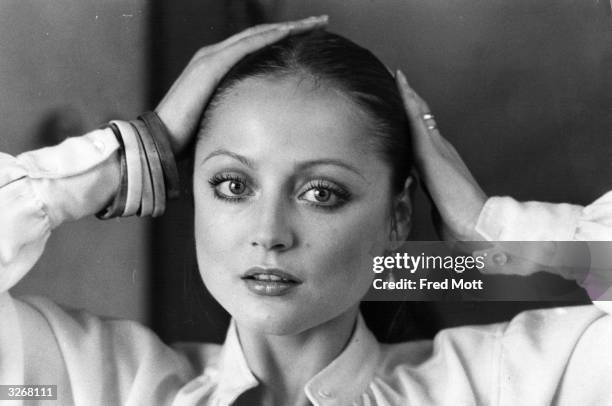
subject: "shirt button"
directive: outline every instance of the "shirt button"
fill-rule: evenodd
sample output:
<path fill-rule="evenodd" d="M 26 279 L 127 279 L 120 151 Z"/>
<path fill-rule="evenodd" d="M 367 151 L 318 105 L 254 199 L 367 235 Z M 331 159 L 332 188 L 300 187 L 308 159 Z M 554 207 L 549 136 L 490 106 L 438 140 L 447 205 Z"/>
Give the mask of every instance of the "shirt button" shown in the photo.
<path fill-rule="evenodd" d="M 94 147 L 101 153 L 103 153 L 105 148 L 105 146 L 103 142 L 99 140 L 95 140 L 93 143 Z"/>
<path fill-rule="evenodd" d="M 494 254 L 492 259 L 493 261 L 496 265 L 501 266 L 505 265 L 508 261 L 507 255 L 503 253 L 498 253 Z"/>
<path fill-rule="evenodd" d="M 333 397 L 333 394 L 329 391 L 324 389 L 320 389 L 318 392 L 319 396 L 323 398 L 328 399 Z"/>

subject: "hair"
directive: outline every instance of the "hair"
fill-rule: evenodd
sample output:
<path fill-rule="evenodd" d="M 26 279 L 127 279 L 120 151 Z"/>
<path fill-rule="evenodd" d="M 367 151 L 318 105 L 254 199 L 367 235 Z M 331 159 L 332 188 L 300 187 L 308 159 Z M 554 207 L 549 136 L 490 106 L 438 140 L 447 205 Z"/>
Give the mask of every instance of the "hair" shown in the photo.
<path fill-rule="evenodd" d="M 303 34 L 291 36 L 246 56 L 234 66 L 222 79 L 205 110 L 199 136 L 205 133 L 209 118 L 215 109 L 234 86 L 247 78 L 302 76 L 313 80 L 315 84 L 328 86 L 346 96 L 367 115 L 372 126 L 373 144 L 383 159 L 389 163 L 392 169 L 391 183 L 393 192 L 398 193 L 403 190 L 404 183 L 413 165 L 410 127 L 396 83 L 392 75 L 383 63 L 370 51 L 339 35 L 320 30 Z"/>

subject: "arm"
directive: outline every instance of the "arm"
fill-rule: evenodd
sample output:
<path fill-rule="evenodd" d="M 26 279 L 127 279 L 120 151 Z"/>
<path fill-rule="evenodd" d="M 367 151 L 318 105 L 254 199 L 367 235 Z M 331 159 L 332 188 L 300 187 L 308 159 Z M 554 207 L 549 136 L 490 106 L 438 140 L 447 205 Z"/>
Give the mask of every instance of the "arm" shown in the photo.
<path fill-rule="evenodd" d="M 65 221 L 76 220 L 99 211 L 109 203 L 117 190 L 120 182 L 118 158 L 118 144 L 111 130 L 106 129 L 94 131 L 82 137 L 70 138 L 57 146 L 24 153 L 15 158 L 5 154 L 0 155 L 0 223 L 3 227 L 0 231 L 0 292 L 6 291 L 19 281 L 37 261 L 52 230 Z"/>
<path fill-rule="evenodd" d="M 112 130 L 106 129 L 94 131 L 81 137 L 68 139 L 60 145 L 22 154 L 15 158 L 5 154 L 0 154 L 0 262 L 0 292 L 6 291 L 28 272 L 40 256 L 51 231 L 65 221 L 75 220 L 97 212 L 108 205 L 118 192 L 124 191 L 128 196 L 136 188 L 142 192 L 143 188 L 129 183 L 130 156 L 135 158 L 131 161 L 137 164 L 143 153 L 149 158 L 149 151 L 139 146 L 138 141 L 124 142 L 125 147 L 121 152 Z M 168 140 L 174 153 L 180 153 L 189 143 L 197 127 L 203 109 L 219 81 L 232 66 L 246 55 L 287 36 L 322 27 L 327 24 L 327 16 L 321 16 L 297 21 L 256 26 L 237 34 L 220 43 L 205 47 L 198 51 L 155 110 L 166 127 Z M 128 174 L 122 178 L 119 161 L 122 153 L 127 157 Z M 136 174 L 134 179 L 146 181 L 148 174 Z M 162 184 L 158 178 L 151 178 L 152 187 Z M 151 168 L 151 174 L 156 176 L 156 171 Z M 127 134 L 121 130 L 124 141 Z M 135 201 L 141 201 L 138 196 L 134 196 Z M 135 164 L 133 168 L 145 168 Z"/>
<path fill-rule="evenodd" d="M 556 273 L 567 279 L 576 280 L 587 292 L 596 305 L 607 312 L 612 313 L 612 192 L 608 192 L 586 207 L 575 205 L 538 202 L 519 202 L 509 197 L 491 197 L 486 201 L 474 229 L 488 241 L 494 241 L 494 247 L 474 253 L 478 255 L 487 254 L 487 258 L 502 257 L 501 263 L 490 262 L 487 267 L 488 272 L 506 274 L 529 274 L 539 271 Z"/>
<path fill-rule="evenodd" d="M 453 146 L 440 133 L 431 117 L 429 107 L 409 86 L 404 75 L 398 72 L 397 81 L 413 131 L 413 142 L 418 170 L 424 182 L 425 189 L 440 217 L 439 232 L 444 239 L 458 241 L 487 241 L 491 243 L 482 243 L 486 248 L 475 251 L 474 255 L 487 254 L 487 272 L 492 273 L 526 275 L 539 271 L 545 271 L 558 274 L 568 279 L 574 279 L 586 289 L 592 299 L 612 299 L 612 203 L 612 191 L 606 194 L 589 206 L 535 202 L 518 202 L 509 197 L 492 197 L 488 199 Z"/>
<path fill-rule="evenodd" d="M 123 149 L 112 130 L 105 129 L 67 140 L 58 146 L 25 153 L 15 157 L 0 153 L 0 384 L 10 384 L 64 382 L 65 403 L 82 403 L 92 396 L 103 392 L 108 396 L 135 396 L 142 399 L 167 399 L 173 391 L 167 384 L 177 385 L 182 381 L 167 377 L 179 369 L 182 380 L 189 369 L 163 346 L 152 333 L 132 323 L 103 322 L 96 317 L 64 311 L 45 299 L 14 300 L 8 291 L 29 271 L 40 257 L 52 230 L 66 221 L 72 221 L 99 212 L 117 199 L 117 195 L 124 192 L 143 205 L 142 194 L 147 194 L 145 165 L 140 165 L 142 174 L 135 168 L 131 178 L 144 181 L 139 189 L 135 183 L 130 184 L 130 167 L 136 168 L 148 158 L 146 148 L 135 137 L 130 144 L 122 131 Z M 166 127 L 169 143 L 174 153 L 179 153 L 188 145 L 200 118 L 202 110 L 219 81 L 233 65 L 247 54 L 290 35 L 322 27 L 328 22 L 326 16 L 285 23 L 271 24 L 251 28 L 215 45 L 201 48 L 155 110 Z M 138 208 L 137 204 L 119 214 L 135 213 Z M 164 183 L 157 178 L 150 180 L 153 187 Z M 106 374 L 98 379 L 89 380 L 92 373 Z M 127 173 L 122 172 L 122 159 L 126 158 Z M 107 404 L 119 404 L 125 402 L 112 398 Z"/>

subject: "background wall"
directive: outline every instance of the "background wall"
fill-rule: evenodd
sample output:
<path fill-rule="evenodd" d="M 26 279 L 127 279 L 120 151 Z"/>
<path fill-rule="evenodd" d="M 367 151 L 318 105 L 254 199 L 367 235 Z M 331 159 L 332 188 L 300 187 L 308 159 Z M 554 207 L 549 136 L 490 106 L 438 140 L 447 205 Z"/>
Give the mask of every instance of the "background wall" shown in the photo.
<path fill-rule="evenodd" d="M 82 0 L 0 0 L 0 118 L 0 151 L 16 154 L 27 150 L 57 143 L 67 136 L 78 135 L 95 128 L 111 118 L 132 118 L 144 109 L 147 76 L 144 63 L 147 52 L 146 30 L 148 14 L 145 0 L 110 1 Z M 148 275 L 149 264 L 146 248 L 147 222 L 132 219 L 101 222 L 93 217 L 85 220 L 63 226 L 54 232 L 38 265 L 12 291 L 16 294 L 43 294 L 58 302 L 75 307 L 86 308 L 94 313 L 147 321 Z"/>

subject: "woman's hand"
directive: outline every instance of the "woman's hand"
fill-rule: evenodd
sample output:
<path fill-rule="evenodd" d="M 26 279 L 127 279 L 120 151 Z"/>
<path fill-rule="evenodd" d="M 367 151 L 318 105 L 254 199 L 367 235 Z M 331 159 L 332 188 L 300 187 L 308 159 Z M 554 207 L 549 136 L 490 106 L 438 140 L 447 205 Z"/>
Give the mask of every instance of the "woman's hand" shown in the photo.
<path fill-rule="evenodd" d="M 426 191 L 439 213 L 441 222 L 438 226 L 438 230 L 444 239 L 462 241 L 479 241 L 484 239 L 475 230 L 477 220 L 487 198 L 454 147 L 442 136 L 437 128 L 430 109 L 424 100 L 409 86 L 405 77 L 402 72 L 398 70 L 396 79 L 411 125 L 413 134 L 413 145 L 417 168 L 423 181 Z"/>
<path fill-rule="evenodd" d="M 289 35 L 324 27 L 328 20 L 327 16 L 307 18 L 299 21 L 260 25 L 245 30 L 219 43 L 202 48 L 197 52 L 179 77 L 156 108 L 157 113 L 167 127 L 171 137 L 171 145 L 175 154 L 181 152 L 189 142 L 197 127 L 204 107 L 220 81 L 233 65 L 250 53 L 275 42 Z"/>

